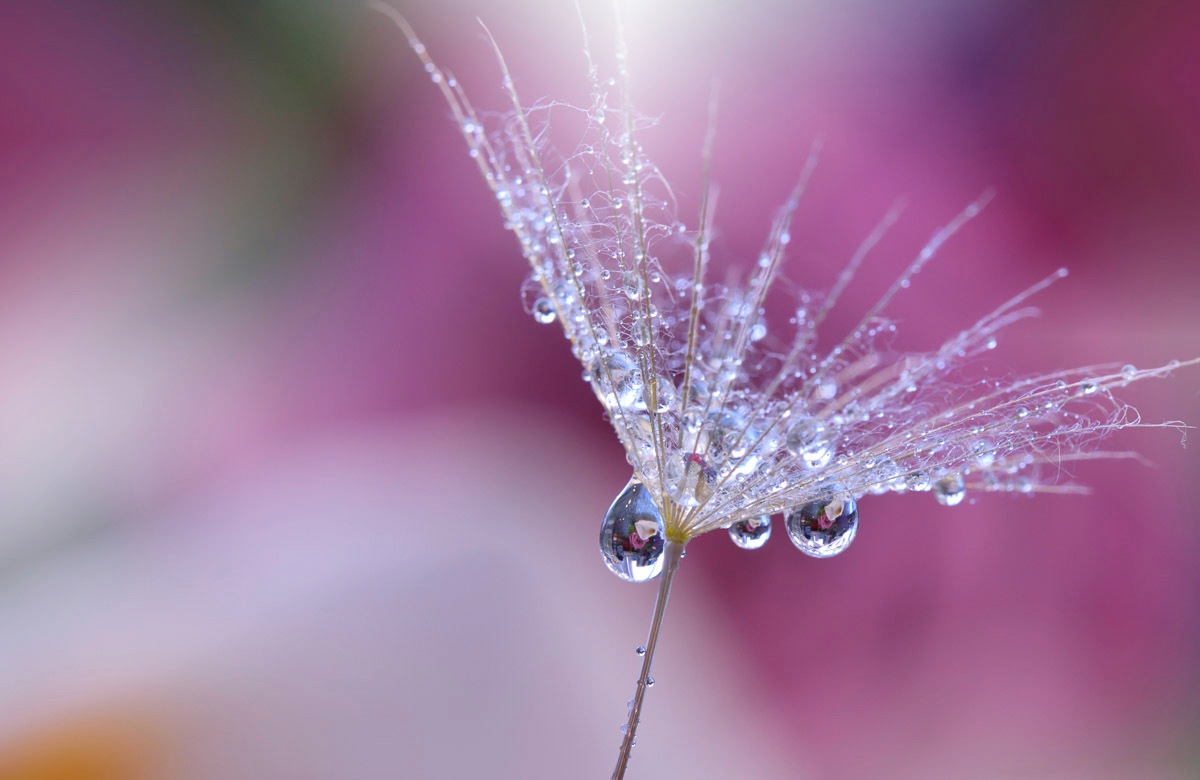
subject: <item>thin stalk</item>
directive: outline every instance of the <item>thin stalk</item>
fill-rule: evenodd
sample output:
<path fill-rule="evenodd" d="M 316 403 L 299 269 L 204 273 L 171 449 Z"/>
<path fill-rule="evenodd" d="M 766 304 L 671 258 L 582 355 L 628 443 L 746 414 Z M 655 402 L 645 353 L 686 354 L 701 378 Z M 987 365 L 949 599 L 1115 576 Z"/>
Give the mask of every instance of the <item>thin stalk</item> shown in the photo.
<path fill-rule="evenodd" d="M 667 539 L 664 549 L 664 568 L 661 575 L 650 628 L 641 669 L 618 757 L 612 776 L 612 780 L 623 780 L 625 775 L 634 742 L 646 691 L 650 684 L 650 673 L 657 643 L 672 584 L 682 558 L 684 547 L 683 543 Z"/>

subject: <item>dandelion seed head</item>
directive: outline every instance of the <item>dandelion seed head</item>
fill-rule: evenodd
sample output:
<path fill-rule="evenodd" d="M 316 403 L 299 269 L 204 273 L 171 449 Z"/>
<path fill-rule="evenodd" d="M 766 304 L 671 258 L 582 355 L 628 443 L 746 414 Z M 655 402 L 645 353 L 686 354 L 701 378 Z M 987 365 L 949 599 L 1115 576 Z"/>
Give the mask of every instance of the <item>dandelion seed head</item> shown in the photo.
<path fill-rule="evenodd" d="M 622 59 L 611 81 L 587 53 L 584 73 L 592 74 L 592 104 L 578 107 L 552 101 L 523 104 L 498 53 L 510 111 L 485 115 L 475 110 L 458 84 L 437 78 L 467 145 L 531 269 L 523 294 L 536 322 L 559 325 L 623 447 L 633 476 L 603 521 L 601 547 L 609 567 L 625 579 L 646 580 L 656 573 L 651 555 L 664 539 L 684 542 L 720 527 L 741 547 L 760 547 L 770 533 L 770 515 L 783 514 L 788 536 L 803 552 L 822 558 L 845 549 L 857 532 L 859 499 L 872 493 L 931 493 L 942 506 L 956 506 L 971 492 L 1076 492 L 1083 488 L 1062 480 L 1062 466 L 1080 460 L 1128 455 L 1093 451 L 1098 440 L 1121 428 L 1147 425 L 1111 391 L 1198 361 L 1147 369 L 1115 363 L 1013 379 L 979 378 L 977 368 L 999 351 L 1001 331 L 1037 313 L 1028 302 L 1067 272 L 1063 268 L 1006 300 L 993 301 L 991 311 L 932 350 L 905 353 L 893 347 L 897 325 L 886 313 L 894 297 L 919 293 L 913 277 L 944 253 L 952 239 L 993 197 L 988 191 L 937 227 L 876 303 L 843 336 L 831 338 L 827 322 L 861 267 L 901 214 L 899 207 L 883 215 L 827 290 L 778 285 L 797 240 L 793 221 L 818 160 L 815 147 L 771 223 L 761 250 L 739 270 L 715 280 L 710 268 L 715 200 L 706 186 L 694 220 L 681 216 L 675 195 L 638 140 L 651 122 L 631 108 Z M 563 152 L 550 141 L 559 121 L 582 128 L 573 146 Z M 435 78 L 442 73 L 401 19 L 415 51 Z M 767 315 L 772 307 L 785 313 L 787 328 Z M 701 157 L 706 166 L 714 145 L 711 131 Z"/>

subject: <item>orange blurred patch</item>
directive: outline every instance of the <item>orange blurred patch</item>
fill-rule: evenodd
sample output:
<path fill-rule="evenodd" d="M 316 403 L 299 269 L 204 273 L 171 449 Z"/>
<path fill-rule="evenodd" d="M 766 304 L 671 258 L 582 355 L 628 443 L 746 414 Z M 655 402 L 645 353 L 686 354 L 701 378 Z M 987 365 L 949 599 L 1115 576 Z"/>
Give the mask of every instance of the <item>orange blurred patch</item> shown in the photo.
<path fill-rule="evenodd" d="M 148 714 L 119 711 L 99 711 L 61 721 L 41 729 L 0 748 L 0 780 L 135 780 L 160 776 L 161 759 L 164 752 L 162 730 Z"/>

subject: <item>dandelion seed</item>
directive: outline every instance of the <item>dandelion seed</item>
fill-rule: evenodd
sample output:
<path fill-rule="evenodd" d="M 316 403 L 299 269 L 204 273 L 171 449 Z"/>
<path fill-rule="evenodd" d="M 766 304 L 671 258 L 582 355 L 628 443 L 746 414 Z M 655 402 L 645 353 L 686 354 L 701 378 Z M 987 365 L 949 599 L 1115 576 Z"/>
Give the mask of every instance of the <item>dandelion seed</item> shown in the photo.
<path fill-rule="evenodd" d="M 790 309 L 792 334 L 769 332 L 765 319 L 766 296 L 782 273 L 793 220 L 818 157 L 815 148 L 741 284 L 711 281 L 708 273 L 714 204 L 707 181 L 714 139 L 711 127 L 702 151 L 706 179 L 694 229 L 683 228 L 663 179 L 637 140 L 644 123 L 630 107 L 623 56 L 614 80 L 602 81 L 585 42 L 585 63 L 593 83 L 593 105 L 580 112 L 590 120 L 578 148 L 562 153 L 547 145 L 548 105 L 521 103 L 499 49 L 496 53 L 511 111 L 497 120 L 481 118 L 458 83 L 447 80 L 408 26 L 391 8 L 376 5 L 398 23 L 443 95 L 532 272 L 527 286 L 538 296 L 530 311 L 539 323 L 559 323 L 626 452 L 633 474 L 601 523 L 600 546 L 605 565 L 625 581 L 659 583 L 648 642 L 637 650 L 643 662 L 614 777 L 624 777 L 670 589 L 689 540 L 725 528 L 736 545 L 751 550 L 767 543 L 773 515 L 782 515 L 789 540 L 809 557 L 827 558 L 846 550 L 858 533 L 860 498 L 878 492 L 930 492 L 944 507 L 961 504 L 969 490 L 1007 490 L 1023 494 L 1078 491 L 1078 486 L 1058 483 L 1058 467 L 1065 462 L 1123 454 L 1088 452 L 1105 435 L 1127 427 L 1185 427 L 1179 422 L 1147 424 L 1110 391 L 1199 361 L 1146 369 L 1117 364 L 1062 371 L 1006 382 L 962 384 L 959 368 L 998 347 L 998 332 L 1033 313 L 1026 302 L 1066 274 L 1062 269 L 1009 299 L 930 353 L 899 355 L 883 346 L 895 331 L 887 306 L 991 198 L 987 192 L 933 234 L 892 285 L 840 342 L 821 346 L 822 326 L 864 261 L 900 215 L 896 208 L 867 236 L 827 293 L 799 292 Z"/>

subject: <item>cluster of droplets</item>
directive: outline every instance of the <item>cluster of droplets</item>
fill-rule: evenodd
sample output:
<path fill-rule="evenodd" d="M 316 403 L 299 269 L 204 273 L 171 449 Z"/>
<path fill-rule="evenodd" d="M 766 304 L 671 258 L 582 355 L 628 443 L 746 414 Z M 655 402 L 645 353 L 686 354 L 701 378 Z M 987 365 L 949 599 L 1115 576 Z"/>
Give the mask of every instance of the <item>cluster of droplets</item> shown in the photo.
<path fill-rule="evenodd" d="M 666 528 L 661 513 L 644 485 L 633 479 L 617 497 L 603 519 L 600 536 L 600 548 L 603 559 L 610 570 L 622 579 L 631 582 L 646 582 L 661 574 Z M 815 558 L 827 558 L 844 551 L 856 536 L 859 516 L 857 501 L 841 484 L 828 484 L 818 491 L 819 497 L 790 509 L 783 514 L 787 536 L 802 553 Z M 728 526 L 729 535 L 734 544 L 743 549 L 752 550 L 764 547 L 771 535 L 773 518 L 769 515 L 739 519 Z"/>

